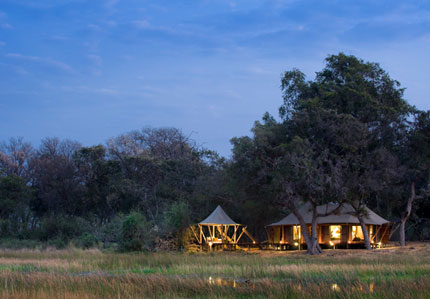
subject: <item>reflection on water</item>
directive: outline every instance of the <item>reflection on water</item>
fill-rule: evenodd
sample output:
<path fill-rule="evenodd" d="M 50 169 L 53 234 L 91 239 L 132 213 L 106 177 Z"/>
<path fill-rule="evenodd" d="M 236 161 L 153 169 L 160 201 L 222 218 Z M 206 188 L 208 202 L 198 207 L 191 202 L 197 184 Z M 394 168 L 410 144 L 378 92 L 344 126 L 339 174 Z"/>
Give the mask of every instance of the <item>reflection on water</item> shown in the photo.
<path fill-rule="evenodd" d="M 252 280 L 238 279 L 219 277 L 214 277 L 210 276 L 207 280 L 208 284 L 216 286 L 231 287 L 235 288 L 239 286 L 250 286 L 254 288 L 258 283 L 262 282 L 258 280 Z M 372 282 L 367 285 L 368 286 L 360 284 L 353 286 L 349 285 L 347 286 L 343 286 L 336 283 L 326 285 L 334 292 L 340 292 L 344 287 L 359 293 L 374 293 L 375 284 L 376 283 Z M 298 291 L 302 291 L 302 283 L 294 283 L 290 281 L 286 282 L 286 283 L 290 284 L 294 289 Z"/>
<path fill-rule="evenodd" d="M 240 286 L 250 286 L 253 288 L 255 287 L 255 283 L 250 280 L 246 279 L 237 279 L 218 277 L 214 277 L 210 276 L 207 280 L 207 282 L 211 285 L 221 286 L 237 288 L 235 287 Z"/>
<path fill-rule="evenodd" d="M 212 285 L 223 286 L 231 286 L 235 288 L 236 286 L 236 280 L 232 279 L 228 279 L 219 277 L 214 278 L 210 276 L 208 279 L 208 283 Z"/>

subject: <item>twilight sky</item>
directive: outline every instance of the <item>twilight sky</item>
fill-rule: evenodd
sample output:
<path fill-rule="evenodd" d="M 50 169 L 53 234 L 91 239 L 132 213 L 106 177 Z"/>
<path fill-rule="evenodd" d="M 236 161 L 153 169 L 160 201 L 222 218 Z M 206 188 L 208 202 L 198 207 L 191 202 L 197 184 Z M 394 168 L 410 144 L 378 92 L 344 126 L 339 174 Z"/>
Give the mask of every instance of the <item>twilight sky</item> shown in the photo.
<path fill-rule="evenodd" d="M 275 115 L 281 103 L 280 76 L 283 71 L 296 67 L 306 73 L 310 80 L 323 67 L 325 56 L 343 51 L 369 61 L 377 62 L 406 88 L 405 98 L 420 109 L 430 109 L 429 87 L 430 53 L 430 1 L 347 0 L 339 1 L 248 0 L 0 0 L 0 142 L 19 135 L 37 147 L 41 138 L 54 136 L 76 140 L 88 145 L 103 143 L 109 138 L 131 130 L 147 126 L 158 127 L 174 126 L 181 129 L 199 143 L 226 156 L 230 155 L 230 138 L 249 134 L 250 127 L 267 111 Z"/>

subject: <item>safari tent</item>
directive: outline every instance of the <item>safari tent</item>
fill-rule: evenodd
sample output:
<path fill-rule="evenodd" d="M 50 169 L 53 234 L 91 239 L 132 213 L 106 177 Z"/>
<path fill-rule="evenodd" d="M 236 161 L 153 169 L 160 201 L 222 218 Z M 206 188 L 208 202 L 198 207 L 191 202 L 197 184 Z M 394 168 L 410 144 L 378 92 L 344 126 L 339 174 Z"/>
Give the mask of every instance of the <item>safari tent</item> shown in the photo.
<path fill-rule="evenodd" d="M 318 218 L 317 225 L 317 232 L 319 244 L 328 247 L 348 247 L 359 246 L 364 244 L 364 238 L 362 229 L 359 220 L 354 214 L 354 210 L 352 206 L 348 204 L 344 204 L 337 212 L 328 216 Z M 301 226 L 296 216 L 292 213 L 281 220 L 266 226 L 266 230 L 268 238 L 268 243 L 280 249 L 299 249 L 305 242 L 301 232 Z M 374 246 L 386 244 L 389 240 L 390 224 L 387 220 L 381 217 L 366 207 L 367 216 L 364 217 L 365 224 L 372 244 Z M 303 217 L 309 231 L 311 231 L 312 213 L 309 205 L 305 205 L 298 210 Z M 316 207 L 319 214 L 327 214 L 335 210 L 338 205 L 332 204 L 327 204 Z"/>
<path fill-rule="evenodd" d="M 243 235 L 245 235 L 250 239 L 252 243 L 256 244 L 257 242 L 251 234 L 246 229 L 247 227 L 232 220 L 219 205 L 218 207 L 204 220 L 197 224 L 197 231 L 193 226 L 191 229 L 201 249 L 209 249 L 207 250 L 220 249 L 222 250 L 227 249 L 235 250 L 237 247 Z"/>

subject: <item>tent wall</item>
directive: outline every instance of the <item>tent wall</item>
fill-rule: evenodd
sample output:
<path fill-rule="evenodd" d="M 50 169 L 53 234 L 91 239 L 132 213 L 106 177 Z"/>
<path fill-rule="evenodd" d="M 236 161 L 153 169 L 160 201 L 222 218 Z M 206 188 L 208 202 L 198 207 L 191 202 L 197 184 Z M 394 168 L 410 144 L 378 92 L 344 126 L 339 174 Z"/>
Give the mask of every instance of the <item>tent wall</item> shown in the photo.
<path fill-rule="evenodd" d="M 285 235 L 286 237 L 285 242 L 291 244 L 295 243 L 294 242 L 293 237 L 293 226 L 284 226 L 285 230 Z"/>
<path fill-rule="evenodd" d="M 322 242 L 320 243 L 329 243 L 330 241 L 330 232 L 329 227 L 328 225 L 325 225 L 321 226 L 321 238 Z"/>
<path fill-rule="evenodd" d="M 346 242 L 350 241 L 349 225 L 342 225 L 341 232 L 341 243 L 348 243 Z"/>

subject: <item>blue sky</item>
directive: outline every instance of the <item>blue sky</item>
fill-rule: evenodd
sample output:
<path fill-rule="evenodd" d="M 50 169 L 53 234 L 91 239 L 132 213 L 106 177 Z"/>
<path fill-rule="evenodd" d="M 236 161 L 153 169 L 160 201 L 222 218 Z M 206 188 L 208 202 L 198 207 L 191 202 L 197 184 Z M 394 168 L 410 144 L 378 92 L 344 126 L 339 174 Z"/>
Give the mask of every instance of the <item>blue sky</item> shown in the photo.
<path fill-rule="evenodd" d="M 265 111 L 276 115 L 281 102 L 280 76 L 283 71 L 296 67 L 305 72 L 310 80 L 322 68 L 326 55 L 341 52 L 355 55 L 365 60 L 377 62 L 406 88 L 405 98 L 420 109 L 430 109 L 429 89 L 430 49 L 430 5 L 428 1 L 369 1 L 219 0 L 19 0 L 0 0 L 0 140 L 20 136 L 37 146 L 41 138 L 54 136 L 77 140 L 88 146 L 103 143 L 109 138 L 131 130 L 149 126 L 155 127 L 174 126 L 191 136 L 201 145 L 216 150 L 226 157 L 230 155 L 230 138 L 248 134 L 255 120 L 259 120 Z"/>

